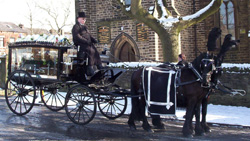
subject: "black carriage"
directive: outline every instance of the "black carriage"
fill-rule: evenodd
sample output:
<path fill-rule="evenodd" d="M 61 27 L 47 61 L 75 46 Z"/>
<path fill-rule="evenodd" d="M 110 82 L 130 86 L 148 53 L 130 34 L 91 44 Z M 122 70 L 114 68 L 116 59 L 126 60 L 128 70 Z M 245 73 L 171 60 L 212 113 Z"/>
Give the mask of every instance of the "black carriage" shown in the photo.
<path fill-rule="evenodd" d="M 53 111 L 58 111 L 64 108 L 69 119 L 75 123 L 83 125 L 89 123 L 94 117 L 98 107 L 100 112 L 106 117 L 110 119 L 114 119 L 120 117 L 125 112 L 127 105 L 127 97 L 130 93 L 128 91 L 113 83 L 124 71 L 109 68 L 101 70 L 94 75 L 93 77 L 89 78 L 85 75 L 86 60 L 81 60 L 77 58 L 77 47 L 70 45 L 64 45 L 48 42 L 29 41 L 27 42 L 17 42 L 9 45 L 8 70 L 8 78 L 6 84 L 5 97 L 8 106 L 12 112 L 18 115 L 24 115 L 30 112 L 35 103 L 35 100 L 40 96 L 41 100 L 47 108 Z"/>

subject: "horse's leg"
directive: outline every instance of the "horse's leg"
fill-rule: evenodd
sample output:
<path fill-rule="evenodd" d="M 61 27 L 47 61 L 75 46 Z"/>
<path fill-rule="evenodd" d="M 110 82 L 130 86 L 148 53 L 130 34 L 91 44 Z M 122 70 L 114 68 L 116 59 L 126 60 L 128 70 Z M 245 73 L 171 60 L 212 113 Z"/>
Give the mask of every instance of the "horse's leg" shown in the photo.
<path fill-rule="evenodd" d="M 150 116 L 152 117 L 152 124 L 158 129 L 165 129 L 165 125 L 163 124 L 159 115 L 154 115 Z"/>
<path fill-rule="evenodd" d="M 136 114 L 135 111 L 136 111 L 135 108 L 138 108 L 134 106 L 136 105 L 132 104 L 136 102 L 135 98 L 131 98 L 132 108 L 131 113 L 129 117 L 128 124 L 131 130 L 136 130 L 136 126 L 134 122 L 136 117 L 135 114 Z"/>
<path fill-rule="evenodd" d="M 183 135 L 187 137 L 192 137 L 192 135 L 193 131 L 189 128 L 193 125 L 189 125 L 192 124 L 193 113 L 195 105 L 195 100 L 188 100 L 188 105 L 186 109 L 186 116 L 182 131 Z"/>
<path fill-rule="evenodd" d="M 211 132 L 211 130 L 209 126 L 207 124 L 206 120 L 207 110 L 208 98 L 204 98 L 202 101 L 202 118 L 201 125 L 205 132 Z"/>
<path fill-rule="evenodd" d="M 201 126 L 200 119 L 200 104 L 201 106 L 200 102 L 196 104 L 195 109 L 196 124 L 195 125 L 195 134 L 201 136 L 199 135 L 204 135 L 204 131 Z"/>
<path fill-rule="evenodd" d="M 140 101 L 140 106 L 139 104 L 140 110 L 140 115 L 142 115 L 143 124 L 142 125 L 143 129 L 147 131 L 148 132 L 153 132 L 153 129 L 152 131 L 151 127 L 148 122 L 147 118 L 145 114 L 145 109 L 146 103 L 145 98 L 142 98 Z"/>
<path fill-rule="evenodd" d="M 136 119 L 141 120 L 137 118 L 139 117 L 138 113 L 139 115 L 139 97 L 132 97 L 131 100 L 132 110 L 131 108 L 131 113 L 129 117 L 128 124 L 131 130 L 136 130 L 136 126 L 134 122 Z M 131 80 L 131 96 L 138 96 L 139 94 L 137 92 L 136 85 L 139 86 L 139 82 L 135 81 L 135 76 L 133 73 Z"/>

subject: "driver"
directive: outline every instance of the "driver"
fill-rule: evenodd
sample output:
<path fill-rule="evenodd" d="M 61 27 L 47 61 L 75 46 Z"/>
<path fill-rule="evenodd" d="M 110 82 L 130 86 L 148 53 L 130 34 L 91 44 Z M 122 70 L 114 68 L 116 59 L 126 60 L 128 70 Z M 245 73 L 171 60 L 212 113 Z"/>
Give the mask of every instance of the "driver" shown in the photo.
<path fill-rule="evenodd" d="M 80 48 L 77 54 L 77 57 L 80 59 L 85 59 L 85 52 L 87 55 L 88 59 L 87 66 L 87 70 L 86 74 L 89 76 L 93 76 L 94 75 L 94 71 L 93 66 L 96 65 L 98 69 L 103 69 L 102 64 L 99 53 L 94 45 L 94 43 L 98 43 L 97 42 L 91 35 L 87 29 L 86 24 L 85 26 L 86 18 L 85 13 L 83 12 L 79 12 L 78 15 L 76 24 L 74 25 L 72 29 L 72 33 L 74 45 L 79 46 L 80 46 Z"/>

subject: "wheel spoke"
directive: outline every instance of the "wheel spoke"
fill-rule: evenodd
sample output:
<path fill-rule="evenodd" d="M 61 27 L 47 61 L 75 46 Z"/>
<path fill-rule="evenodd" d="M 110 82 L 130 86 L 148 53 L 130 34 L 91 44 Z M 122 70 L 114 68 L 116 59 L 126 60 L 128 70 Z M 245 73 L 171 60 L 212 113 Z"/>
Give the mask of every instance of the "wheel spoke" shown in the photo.
<path fill-rule="evenodd" d="M 59 96 L 60 95 L 63 99 L 64 98 L 66 97 L 57 92 Z"/>
<path fill-rule="evenodd" d="M 87 112 L 84 108 L 87 108 L 85 107 L 84 106 L 83 110 L 86 114 L 88 117 L 89 118 L 90 118 L 89 114 Z M 90 111 L 92 112 L 91 109 Z"/>
<path fill-rule="evenodd" d="M 107 103 L 101 110 L 105 109 L 109 104 Z"/>
<path fill-rule="evenodd" d="M 59 100 L 60 103 L 63 107 L 63 104 L 58 95 L 56 95 Z M 59 94 L 59 93 L 58 92 L 58 94 Z"/>
<path fill-rule="evenodd" d="M 79 108 L 78 121 L 79 122 L 80 121 L 81 109 L 82 108 Z"/>
<path fill-rule="evenodd" d="M 76 110 L 78 107 L 75 108 L 68 113 L 70 113 Z"/>
<path fill-rule="evenodd" d="M 123 111 L 115 104 L 114 105 L 119 111 Z"/>
<path fill-rule="evenodd" d="M 113 106 L 111 104 L 111 118 L 112 116 L 112 112 Z"/>
<path fill-rule="evenodd" d="M 69 100 L 71 100 L 76 103 L 78 103 L 78 101 L 79 100 L 70 98 Z"/>
<path fill-rule="evenodd" d="M 82 118 L 85 123 L 84 109 L 80 112 L 83 112 L 81 113 L 83 118 Z"/>
<path fill-rule="evenodd" d="M 83 108 L 87 109 L 88 111 L 92 112 L 94 111 L 88 108 L 89 107 L 84 106 Z"/>
<path fill-rule="evenodd" d="M 110 106 L 109 104 L 107 111 L 106 112 L 106 116 L 109 110 Z"/>
<path fill-rule="evenodd" d="M 73 117 L 73 119 L 75 119 L 75 115 L 76 117 L 78 110 L 79 112 L 79 107 Z"/>
<path fill-rule="evenodd" d="M 27 101 L 30 105 L 31 104 L 27 98 L 25 97 L 24 97 Z"/>
<path fill-rule="evenodd" d="M 27 111 L 27 107 L 26 106 L 23 98 L 22 98 L 25 110 Z"/>
<path fill-rule="evenodd" d="M 54 97 L 53 93 L 52 96 L 51 106 L 51 108 L 53 103 Z"/>
<path fill-rule="evenodd" d="M 18 95 L 18 99 L 16 103 L 15 110 L 15 112 L 19 101 L 19 97 Z"/>
<path fill-rule="evenodd" d="M 12 102 L 9 104 L 12 105 L 19 96 L 16 96 Z"/>
<path fill-rule="evenodd" d="M 47 103 L 51 97 L 53 95 L 51 94 L 45 103 Z"/>
<path fill-rule="evenodd" d="M 79 101 L 78 100 L 77 97 L 73 94 L 72 94 L 74 98 L 75 96 L 75 100 Z"/>
<path fill-rule="evenodd" d="M 55 99 L 56 106 L 57 108 L 57 101 L 56 98 L 57 100 L 57 95 L 54 95 Z"/>
<path fill-rule="evenodd" d="M 116 104 L 121 106 L 125 106 L 126 105 L 116 102 Z"/>
<path fill-rule="evenodd" d="M 20 113 L 22 113 L 22 100 L 20 96 Z"/>

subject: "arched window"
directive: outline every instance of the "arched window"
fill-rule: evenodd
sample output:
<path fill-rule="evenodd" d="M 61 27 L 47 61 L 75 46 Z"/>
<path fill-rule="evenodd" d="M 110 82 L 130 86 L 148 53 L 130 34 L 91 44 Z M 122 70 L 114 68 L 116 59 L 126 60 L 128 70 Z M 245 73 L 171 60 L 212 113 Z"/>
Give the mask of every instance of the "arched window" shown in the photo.
<path fill-rule="evenodd" d="M 233 0 L 223 0 L 223 2 L 220 8 L 220 26 L 223 32 L 223 34 L 227 34 L 229 33 L 233 35 L 234 38 L 236 36 L 235 29 L 235 14 L 234 5 L 232 1 Z"/>

